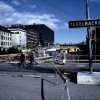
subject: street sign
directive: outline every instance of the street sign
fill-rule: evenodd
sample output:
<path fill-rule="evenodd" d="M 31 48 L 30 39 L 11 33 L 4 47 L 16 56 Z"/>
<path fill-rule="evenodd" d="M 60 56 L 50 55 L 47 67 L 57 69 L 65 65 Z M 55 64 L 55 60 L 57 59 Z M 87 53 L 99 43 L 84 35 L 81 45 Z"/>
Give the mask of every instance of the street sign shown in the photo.
<path fill-rule="evenodd" d="M 69 21 L 69 28 L 78 28 L 87 27 L 100 26 L 100 19 L 95 19 L 97 20 L 81 20 L 73 21 Z"/>

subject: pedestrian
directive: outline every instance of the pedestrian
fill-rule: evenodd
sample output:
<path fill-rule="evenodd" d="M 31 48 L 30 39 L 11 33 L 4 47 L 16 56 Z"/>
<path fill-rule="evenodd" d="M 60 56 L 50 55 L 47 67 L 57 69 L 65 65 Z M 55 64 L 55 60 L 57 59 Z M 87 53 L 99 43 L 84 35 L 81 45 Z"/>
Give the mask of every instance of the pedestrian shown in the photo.
<path fill-rule="evenodd" d="M 25 54 L 24 56 L 23 52 L 21 52 L 20 59 L 20 63 L 22 66 L 25 61 Z"/>
<path fill-rule="evenodd" d="M 32 65 L 34 60 L 33 54 L 34 53 L 30 52 L 29 57 L 30 64 Z"/>
<path fill-rule="evenodd" d="M 63 64 L 65 64 L 67 60 L 67 56 L 68 56 L 67 50 L 65 51 L 63 51 Z"/>

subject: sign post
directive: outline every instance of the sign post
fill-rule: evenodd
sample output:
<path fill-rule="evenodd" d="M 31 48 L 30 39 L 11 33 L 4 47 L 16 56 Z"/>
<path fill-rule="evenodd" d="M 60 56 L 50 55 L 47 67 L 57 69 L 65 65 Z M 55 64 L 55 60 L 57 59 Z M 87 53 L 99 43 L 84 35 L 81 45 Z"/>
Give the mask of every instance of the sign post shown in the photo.
<path fill-rule="evenodd" d="M 96 26 L 100 26 L 100 19 L 92 20 L 89 19 L 89 11 L 88 0 L 86 0 L 86 20 L 70 21 L 69 22 L 69 28 L 80 28 L 87 27 L 87 34 L 88 38 L 89 52 L 89 73 L 92 74 L 92 69 L 93 71 L 92 66 L 92 52 L 91 39 L 91 33 L 89 31 L 90 27 Z"/>
<path fill-rule="evenodd" d="M 89 73 L 92 74 L 92 69 L 93 71 L 92 66 L 92 52 L 91 39 L 91 33 L 89 31 L 90 27 L 100 26 L 100 19 L 96 19 L 96 20 L 81 20 L 73 21 L 69 21 L 69 28 L 82 28 L 87 27 L 87 34 L 88 38 L 89 52 Z M 88 15 L 87 13 L 86 15 Z M 86 18 L 88 19 L 88 17 Z"/>
<path fill-rule="evenodd" d="M 100 19 L 95 19 L 97 20 L 83 20 L 73 21 L 69 21 L 69 28 L 80 28 L 89 27 L 100 26 Z"/>

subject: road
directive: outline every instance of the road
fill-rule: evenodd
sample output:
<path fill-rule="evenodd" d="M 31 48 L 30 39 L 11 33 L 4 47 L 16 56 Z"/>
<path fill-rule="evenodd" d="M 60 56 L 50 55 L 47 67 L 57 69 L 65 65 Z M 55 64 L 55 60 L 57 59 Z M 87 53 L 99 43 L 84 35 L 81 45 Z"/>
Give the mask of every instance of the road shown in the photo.
<path fill-rule="evenodd" d="M 59 84 L 54 85 L 46 81 L 44 81 L 44 96 L 45 100 L 67 100 L 67 94 L 65 90 L 65 85 L 61 79 L 57 76 L 57 78 L 55 78 L 54 70 L 54 66 L 58 67 L 63 72 L 73 71 L 72 72 L 82 71 L 83 66 L 82 65 L 80 66 L 82 69 L 79 68 L 79 65 L 77 68 L 77 65 L 63 65 L 57 65 L 52 63 L 48 64 L 44 64 L 36 65 L 30 68 L 25 68 L 17 66 L 17 64 L 1 63 L 0 63 L 0 100 L 42 100 L 41 97 L 41 79 L 43 78 L 48 80 L 54 83 L 57 83 L 57 80 Z M 93 85 L 89 85 L 77 84 L 72 82 L 68 82 L 68 87 L 70 96 L 70 100 L 100 100 L 100 86 Z M 96 70 L 99 69 L 98 67 L 94 69 Z"/>

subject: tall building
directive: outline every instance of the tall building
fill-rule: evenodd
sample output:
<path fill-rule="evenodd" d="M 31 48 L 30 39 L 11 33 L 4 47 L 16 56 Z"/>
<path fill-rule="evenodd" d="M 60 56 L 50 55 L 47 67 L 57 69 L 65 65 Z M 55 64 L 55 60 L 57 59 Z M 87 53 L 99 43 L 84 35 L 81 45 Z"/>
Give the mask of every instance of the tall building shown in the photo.
<path fill-rule="evenodd" d="M 39 36 L 38 32 L 31 28 L 27 26 L 25 26 L 24 29 L 26 30 L 27 36 L 27 48 L 36 48 L 38 45 L 39 40 Z"/>
<path fill-rule="evenodd" d="M 48 46 L 54 43 L 54 31 L 50 29 L 50 28 L 43 24 L 35 24 L 31 25 L 13 25 L 9 27 L 12 28 L 18 28 L 22 29 L 26 31 L 26 32 L 27 37 L 26 35 L 27 39 L 26 37 L 27 43 L 27 48 L 34 48 L 38 46 L 39 45 L 44 46 Z"/>
<path fill-rule="evenodd" d="M 38 45 L 38 33 L 34 29 L 31 29 L 31 28 L 24 25 L 17 24 L 17 25 L 15 24 L 15 25 L 11 25 L 10 28 L 16 29 L 16 31 L 19 31 L 19 30 L 17 30 L 17 29 L 20 29 L 20 31 L 23 31 L 21 32 L 23 34 L 23 32 L 26 32 L 24 34 L 26 34 L 26 39 L 25 39 L 25 37 L 22 38 L 22 41 L 24 39 L 23 43 L 25 44 L 25 40 L 26 40 L 26 47 L 27 49 L 32 49 L 35 48 Z M 20 42 L 19 44 L 21 44 Z M 20 35 L 23 36 L 23 35 Z M 20 32 L 19 32 L 20 33 Z M 21 41 L 21 40 L 20 41 Z"/>
<path fill-rule="evenodd" d="M 7 48 L 12 47 L 12 44 L 11 33 L 8 29 L 0 25 L 0 47 L 3 48 Z"/>
<path fill-rule="evenodd" d="M 100 53 L 100 27 L 95 27 L 91 32 L 90 30 L 91 34 L 91 45 L 92 49 L 91 47 L 92 53 L 92 59 L 100 59 L 100 55 L 99 57 Z M 86 37 L 86 43 L 85 48 L 83 53 L 87 55 L 89 54 L 89 48 L 88 41 L 88 37 Z"/>
<path fill-rule="evenodd" d="M 27 44 L 26 35 L 26 30 L 24 30 L 20 28 L 9 28 L 8 30 L 12 32 L 12 46 L 17 47 L 23 49 L 25 49 Z"/>
<path fill-rule="evenodd" d="M 26 28 L 34 29 L 39 35 L 37 36 L 39 36 L 39 40 L 38 43 L 42 46 L 46 46 L 50 45 L 54 43 L 54 31 L 50 29 L 50 28 L 43 24 L 35 24 L 33 25 L 25 25 Z"/>
<path fill-rule="evenodd" d="M 92 53 L 95 55 L 100 55 L 100 27 L 96 27 L 92 32 Z"/>

